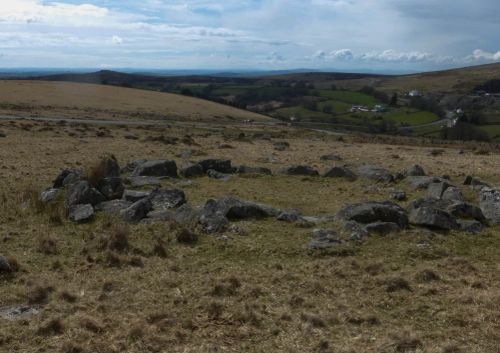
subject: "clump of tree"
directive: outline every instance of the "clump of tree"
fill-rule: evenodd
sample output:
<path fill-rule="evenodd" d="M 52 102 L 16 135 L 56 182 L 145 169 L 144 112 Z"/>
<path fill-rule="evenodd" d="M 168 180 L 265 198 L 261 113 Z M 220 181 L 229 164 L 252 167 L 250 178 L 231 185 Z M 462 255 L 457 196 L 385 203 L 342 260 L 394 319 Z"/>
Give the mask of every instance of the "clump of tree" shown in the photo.
<path fill-rule="evenodd" d="M 494 80 L 490 80 L 483 84 L 475 87 L 475 90 L 478 91 L 483 91 L 491 93 L 500 93 L 500 79 L 492 79 Z"/>
<path fill-rule="evenodd" d="M 440 133 L 440 137 L 443 139 L 450 140 L 473 141 L 490 141 L 489 135 L 483 130 L 479 128 L 472 124 L 465 122 L 459 122 L 453 127 L 447 128 L 443 128 Z"/>
<path fill-rule="evenodd" d="M 374 88 L 370 86 L 365 86 L 358 91 L 361 93 L 366 94 L 372 96 L 378 100 L 386 104 L 390 103 L 390 99 L 388 95 L 384 92 L 379 91 Z"/>
<path fill-rule="evenodd" d="M 446 114 L 445 110 L 440 106 L 437 100 L 432 97 L 426 96 L 428 97 L 411 97 L 410 99 L 409 106 L 419 110 L 432 112 L 441 118 L 445 118 Z"/>
<path fill-rule="evenodd" d="M 460 120 L 464 122 L 476 125 L 483 125 L 487 123 L 487 119 L 483 112 L 478 110 L 475 110 L 464 113 Z"/>

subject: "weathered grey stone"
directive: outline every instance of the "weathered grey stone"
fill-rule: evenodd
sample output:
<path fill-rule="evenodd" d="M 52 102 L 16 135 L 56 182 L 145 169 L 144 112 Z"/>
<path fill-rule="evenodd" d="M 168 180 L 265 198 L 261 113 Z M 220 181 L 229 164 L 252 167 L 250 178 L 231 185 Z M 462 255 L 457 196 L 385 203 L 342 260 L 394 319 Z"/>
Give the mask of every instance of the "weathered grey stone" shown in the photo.
<path fill-rule="evenodd" d="M 460 189 L 454 186 L 451 186 L 447 188 L 442 195 L 442 199 L 447 200 L 460 201 L 464 201 L 464 199 Z"/>
<path fill-rule="evenodd" d="M 451 184 L 445 181 L 441 181 L 437 182 L 434 182 L 430 183 L 427 190 L 429 195 L 429 196 L 441 199 L 444 193 L 448 188 L 452 186 Z"/>
<path fill-rule="evenodd" d="M 186 178 L 196 177 L 204 175 L 204 171 L 202 166 L 200 164 L 196 163 L 189 162 L 189 163 L 184 164 L 182 168 L 180 170 L 180 175 Z"/>
<path fill-rule="evenodd" d="M 385 235 L 392 233 L 394 233 L 400 231 L 400 228 L 398 224 L 391 222 L 373 222 L 375 223 L 370 223 L 364 226 L 364 230 L 368 233 L 370 234 Z"/>
<path fill-rule="evenodd" d="M 449 213 L 443 210 L 437 208 L 424 206 L 410 211 L 410 215 L 409 217 L 411 224 L 415 225 L 420 226 L 428 227 L 433 229 L 450 230 L 458 229 L 459 226 L 455 217 Z"/>
<path fill-rule="evenodd" d="M 231 175 L 216 171 L 217 170 L 209 169 L 206 173 L 208 177 L 215 179 L 226 181 L 228 181 L 231 177 Z"/>
<path fill-rule="evenodd" d="M 235 172 L 233 171 L 235 171 L 231 164 L 231 160 L 215 159 L 205 159 L 207 160 L 202 160 L 198 162 L 202 167 L 205 174 L 209 170 L 214 170 L 220 173 L 230 174 Z"/>
<path fill-rule="evenodd" d="M 102 202 L 106 201 L 105 195 L 103 195 L 96 189 L 91 187 L 87 181 L 79 181 L 79 182 L 69 185 L 66 194 L 66 205 L 68 208 L 75 205 L 85 204 L 89 204 L 93 206 Z"/>
<path fill-rule="evenodd" d="M 481 190 L 480 195 L 480 207 L 484 215 L 489 222 L 493 224 L 497 224 L 500 223 L 500 188 L 488 188 L 486 187 Z"/>
<path fill-rule="evenodd" d="M 411 166 L 399 173 L 398 174 L 398 178 L 400 179 L 404 179 L 411 176 L 426 176 L 426 174 L 424 170 L 420 165 L 415 164 Z"/>
<path fill-rule="evenodd" d="M 141 191 L 129 190 L 125 190 L 122 197 L 123 199 L 124 200 L 129 202 L 134 203 L 150 195 L 150 192 Z"/>
<path fill-rule="evenodd" d="M 335 166 L 328 169 L 323 176 L 323 177 L 334 178 L 343 178 L 352 181 L 356 180 L 357 178 L 356 174 L 346 167 L 336 166 Z"/>
<path fill-rule="evenodd" d="M 175 161 L 169 160 L 150 160 L 152 161 L 147 161 L 137 166 L 133 173 L 133 176 L 140 176 L 163 177 L 177 177 L 177 166 Z"/>
<path fill-rule="evenodd" d="M 457 221 L 459 226 L 460 230 L 470 233 L 474 234 L 478 234 L 482 232 L 484 228 L 484 225 L 480 222 L 473 220 L 464 220 L 460 219 Z"/>
<path fill-rule="evenodd" d="M 118 216 L 122 210 L 126 209 L 132 205 L 132 202 L 131 202 L 124 200 L 114 199 L 116 200 L 107 201 L 100 203 L 99 204 L 95 206 L 95 211 L 99 211 L 107 213 L 113 215 Z"/>
<path fill-rule="evenodd" d="M 295 222 L 301 219 L 301 214 L 300 210 L 294 209 L 290 209 L 292 210 L 287 210 L 283 211 L 278 215 L 277 219 L 278 221 L 291 222 Z"/>
<path fill-rule="evenodd" d="M 182 190 L 176 189 L 168 189 L 160 188 L 155 190 L 150 193 L 149 197 L 152 203 L 154 210 L 164 210 L 172 208 L 176 208 L 187 202 L 185 194 Z"/>
<path fill-rule="evenodd" d="M 49 188 L 42 192 L 41 191 L 40 199 L 43 203 L 47 203 L 54 200 L 58 195 L 60 191 L 60 189 L 53 188 Z"/>
<path fill-rule="evenodd" d="M 137 160 L 129 162 L 126 166 L 121 169 L 121 173 L 125 174 L 128 173 L 133 173 L 136 168 L 140 165 L 148 161 L 144 159 L 140 159 L 142 160 Z"/>
<path fill-rule="evenodd" d="M 253 167 L 242 165 L 238 167 L 237 172 L 241 174 L 257 174 L 268 175 L 272 175 L 272 173 L 270 169 L 263 167 Z"/>
<path fill-rule="evenodd" d="M 151 219 L 159 221 L 169 221 L 174 220 L 175 213 L 171 210 L 154 210 L 156 211 L 152 211 L 147 214 L 147 219 Z"/>
<path fill-rule="evenodd" d="M 325 155 L 322 155 L 320 158 L 320 160 L 325 161 L 342 161 L 343 159 L 343 158 L 337 155 L 333 154 L 329 154 Z"/>
<path fill-rule="evenodd" d="M 127 208 L 120 211 L 120 216 L 127 222 L 132 223 L 136 223 L 140 221 L 145 218 L 152 208 L 152 204 L 150 198 L 144 198 L 134 203 Z"/>
<path fill-rule="evenodd" d="M 2 256 L 0 256 L 0 274 L 5 273 L 10 273 L 13 271 L 12 268 L 7 260 Z"/>
<path fill-rule="evenodd" d="M 386 201 L 387 202 L 369 202 L 352 204 L 345 207 L 337 213 L 336 218 L 340 220 L 349 221 L 355 221 L 359 223 L 367 224 L 377 222 L 390 222 L 398 224 L 400 228 L 406 228 L 408 225 L 408 218 L 406 210 L 394 203 Z"/>
<path fill-rule="evenodd" d="M 229 220 L 223 215 L 219 213 L 207 213 L 203 212 L 198 222 L 202 225 L 205 232 L 210 234 L 219 233 L 223 232 L 229 225 Z"/>
<path fill-rule="evenodd" d="M 111 177 L 100 180 L 97 186 L 97 190 L 102 194 L 109 200 L 119 199 L 122 198 L 125 189 L 120 178 L 118 177 Z"/>
<path fill-rule="evenodd" d="M 293 166 L 288 166 L 283 168 L 280 170 L 280 174 L 289 175 L 313 176 L 317 176 L 319 175 L 318 171 L 311 167 L 302 165 L 291 165 Z"/>
<path fill-rule="evenodd" d="M 94 209 L 91 204 L 85 204 L 81 205 L 75 205 L 70 207 L 69 212 L 69 219 L 74 222 L 79 223 L 83 223 L 91 221 L 94 217 Z"/>
<path fill-rule="evenodd" d="M 81 170 L 77 169 L 65 169 L 60 172 L 60 173 L 56 178 L 53 183 L 53 187 L 56 188 L 60 188 L 74 183 L 81 180 L 83 176 L 83 172 Z"/>
<path fill-rule="evenodd" d="M 409 204 L 408 208 L 410 212 L 419 208 L 425 207 L 439 209 L 448 213 L 457 218 L 469 218 L 481 221 L 486 220 L 480 208 L 476 206 L 469 204 L 465 202 L 454 200 L 447 200 L 439 199 L 432 197 L 423 197 L 418 199 L 414 200 Z"/>
<path fill-rule="evenodd" d="M 189 226 L 194 226 L 198 223 L 203 211 L 203 209 L 199 207 L 193 207 L 188 204 L 184 204 L 175 211 L 174 217 L 174 221 L 180 225 Z"/>
<path fill-rule="evenodd" d="M 335 246 L 342 243 L 338 235 L 335 230 L 331 229 L 314 229 L 312 233 L 312 239 L 308 245 L 309 248 L 315 250 L 327 249 Z"/>
<path fill-rule="evenodd" d="M 358 168 L 358 175 L 362 178 L 379 182 L 394 182 L 394 177 L 392 174 L 382 167 L 374 165 L 363 165 Z"/>
<path fill-rule="evenodd" d="M 408 177 L 406 180 L 410 185 L 413 190 L 426 189 L 428 188 L 431 183 L 435 183 L 444 181 L 444 179 L 438 177 L 424 176 L 416 176 L 412 177 Z"/>
<path fill-rule="evenodd" d="M 348 221 L 346 222 L 345 222 L 342 228 L 342 232 L 349 235 L 349 240 L 359 241 L 363 239 L 364 237 L 368 235 L 368 233 L 364 226 L 366 225 L 353 221 Z"/>
<path fill-rule="evenodd" d="M 232 197 L 224 197 L 217 200 L 208 200 L 204 207 L 204 212 L 211 213 L 219 213 L 225 216 L 229 219 L 246 219 L 250 218 L 254 219 L 276 217 L 280 214 L 279 210 L 269 206 L 240 199 Z"/>
<path fill-rule="evenodd" d="M 480 190 L 485 187 L 490 188 L 490 185 L 487 183 L 477 178 L 471 176 L 467 176 L 463 184 L 471 186 L 472 188 L 476 190 Z"/>
<path fill-rule="evenodd" d="M 155 187 L 160 187 L 161 183 L 160 179 L 155 177 L 139 176 L 135 177 L 133 176 L 127 178 L 126 181 L 130 186 L 139 188 L 142 187 L 150 186 Z"/>
<path fill-rule="evenodd" d="M 9 307 L 0 309 L 0 318 L 11 321 L 15 320 L 19 320 L 26 319 L 30 317 L 39 313 L 39 309 L 35 307 L 31 306 L 13 306 Z"/>

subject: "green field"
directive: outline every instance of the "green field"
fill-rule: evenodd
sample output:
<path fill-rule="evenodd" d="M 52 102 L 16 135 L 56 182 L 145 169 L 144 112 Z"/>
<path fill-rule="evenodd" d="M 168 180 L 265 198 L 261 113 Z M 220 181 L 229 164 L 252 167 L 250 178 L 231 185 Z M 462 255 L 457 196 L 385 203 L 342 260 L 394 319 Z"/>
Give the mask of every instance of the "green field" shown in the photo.
<path fill-rule="evenodd" d="M 439 119 L 437 115 L 433 113 L 424 111 L 414 111 L 407 110 L 403 111 L 399 111 L 389 112 L 383 115 L 384 118 L 398 123 L 412 125 L 418 125 L 430 123 Z"/>
<path fill-rule="evenodd" d="M 500 140 L 500 124 L 498 125 L 487 125 L 479 126 L 482 130 L 486 131 L 492 140 L 499 142 Z"/>
<path fill-rule="evenodd" d="M 350 104 L 334 100 L 329 100 L 322 102 L 318 103 L 318 109 L 319 111 L 323 111 L 324 107 L 327 106 L 331 106 L 333 114 L 334 113 L 344 113 L 349 111 L 352 105 Z"/>
<path fill-rule="evenodd" d="M 333 118 L 331 114 L 324 113 L 321 111 L 312 111 L 305 108 L 301 106 L 293 106 L 295 107 L 280 108 L 275 111 L 279 116 L 288 117 L 295 117 L 300 119 L 304 119 L 311 120 L 309 119 L 320 120 L 324 120 Z"/>
<path fill-rule="evenodd" d="M 371 106 L 382 103 L 372 96 L 370 96 L 362 93 L 350 91 L 336 90 L 335 91 L 329 90 L 319 90 L 321 97 L 327 98 L 333 100 L 351 104 L 357 104 Z"/>

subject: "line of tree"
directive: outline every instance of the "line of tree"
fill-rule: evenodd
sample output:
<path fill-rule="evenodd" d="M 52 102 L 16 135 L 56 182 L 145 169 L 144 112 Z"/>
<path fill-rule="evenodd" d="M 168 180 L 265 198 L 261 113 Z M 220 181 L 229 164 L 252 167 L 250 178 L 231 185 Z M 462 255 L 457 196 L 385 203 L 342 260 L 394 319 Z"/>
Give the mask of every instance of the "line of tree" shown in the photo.
<path fill-rule="evenodd" d="M 490 141 L 489 135 L 483 130 L 472 124 L 465 122 L 458 122 L 454 127 L 448 128 L 443 128 L 440 133 L 440 138 L 447 140 L 475 141 Z"/>

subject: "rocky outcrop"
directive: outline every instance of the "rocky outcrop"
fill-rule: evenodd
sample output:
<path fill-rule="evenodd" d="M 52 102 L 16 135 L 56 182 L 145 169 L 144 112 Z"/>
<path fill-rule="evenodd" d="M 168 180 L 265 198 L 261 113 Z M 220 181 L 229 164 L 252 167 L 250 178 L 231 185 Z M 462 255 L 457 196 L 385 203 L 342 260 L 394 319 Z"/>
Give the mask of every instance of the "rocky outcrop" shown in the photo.
<path fill-rule="evenodd" d="M 496 224 L 500 223 L 500 188 L 488 188 L 486 187 L 481 190 L 480 195 L 480 207 L 484 215 L 488 221 L 492 224 Z"/>
<path fill-rule="evenodd" d="M 330 168 L 324 173 L 323 177 L 332 178 L 343 178 L 352 181 L 356 180 L 357 178 L 356 174 L 346 167 L 336 166 Z"/>
<path fill-rule="evenodd" d="M 406 228 L 408 225 L 408 218 L 406 210 L 394 203 L 387 201 L 385 202 L 369 202 L 352 204 L 345 207 L 336 214 L 336 219 L 342 221 L 353 221 L 364 224 L 367 224 L 379 222 L 388 222 L 397 224 L 401 228 Z"/>
<path fill-rule="evenodd" d="M 84 204 L 89 204 L 93 206 L 105 201 L 106 201 L 106 197 L 99 192 L 99 191 L 92 187 L 90 185 L 87 181 L 79 181 L 79 182 L 72 184 L 67 188 L 65 201 L 68 208 L 75 205 Z"/>
<path fill-rule="evenodd" d="M 94 217 L 94 209 L 91 204 L 87 204 L 83 205 L 75 205 L 70 207 L 69 212 L 69 219 L 74 222 L 77 223 L 83 223 L 91 221 Z"/>

